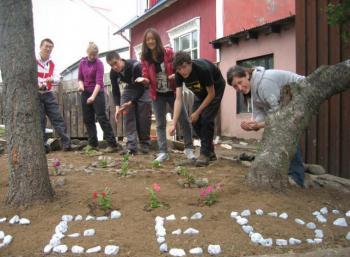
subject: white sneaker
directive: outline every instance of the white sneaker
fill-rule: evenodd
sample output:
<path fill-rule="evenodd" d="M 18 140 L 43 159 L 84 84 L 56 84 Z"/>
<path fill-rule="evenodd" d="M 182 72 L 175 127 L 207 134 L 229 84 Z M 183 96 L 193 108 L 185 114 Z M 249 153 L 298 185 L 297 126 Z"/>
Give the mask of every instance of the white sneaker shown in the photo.
<path fill-rule="evenodd" d="M 156 158 L 155 161 L 163 162 L 164 161 L 169 160 L 169 156 L 168 153 L 159 153 Z"/>
<path fill-rule="evenodd" d="M 196 159 L 196 156 L 194 154 L 193 149 L 189 148 L 185 148 L 184 153 L 187 158 L 188 159 L 192 160 Z"/>

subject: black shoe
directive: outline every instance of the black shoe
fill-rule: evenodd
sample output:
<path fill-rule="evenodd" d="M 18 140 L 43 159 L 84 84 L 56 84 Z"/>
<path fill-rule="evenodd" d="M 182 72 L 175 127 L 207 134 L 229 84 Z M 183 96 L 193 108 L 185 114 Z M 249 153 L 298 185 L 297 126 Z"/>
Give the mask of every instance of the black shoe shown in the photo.
<path fill-rule="evenodd" d="M 211 152 L 209 155 L 209 161 L 216 161 L 217 160 L 217 156 L 216 156 L 215 152 Z"/>
<path fill-rule="evenodd" d="M 252 162 L 255 158 L 255 156 L 254 155 L 250 155 L 245 153 L 242 153 L 239 157 L 240 160 L 243 161 L 247 161 Z"/>
<path fill-rule="evenodd" d="M 204 167 L 209 165 L 210 157 L 207 156 L 203 154 L 200 154 L 200 155 L 197 159 L 195 163 L 195 166 L 198 167 Z"/>
<path fill-rule="evenodd" d="M 150 151 L 149 146 L 140 146 L 140 148 L 139 149 L 142 154 L 148 154 Z"/>
<path fill-rule="evenodd" d="M 136 155 L 137 153 L 137 151 L 135 150 L 129 149 L 125 149 L 119 153 L 121 154 L 119 155 L 128 155 L 126 154 L 131 155 Z"/>

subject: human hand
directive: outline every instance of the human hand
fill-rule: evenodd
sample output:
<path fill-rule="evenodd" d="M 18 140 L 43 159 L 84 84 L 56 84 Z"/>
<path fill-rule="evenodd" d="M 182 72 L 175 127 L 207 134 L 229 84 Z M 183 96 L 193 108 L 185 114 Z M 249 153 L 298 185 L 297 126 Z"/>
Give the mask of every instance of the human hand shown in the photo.
<path fill-rule="evenodd" d="M 79 92 L 83 92 L 84 90 L 84 86 L 83 85 L 79 85 L 78 90 Z"/>
<path fill-rule="evenodd" d="M 197 112 L 193 112 L 190 116 L 189 118 L 189 122 L 192 123 L 192 124 L 197 122 L 199 118 L 199 114 Z"/>
<path fill-rule="evenodd" d="M 175 135 L 176 127 L 175 125 L 173 126 L 169 129 L 169 132 L 170 136 L 174 136 Z"/>
<path fill-rule="evenodd" d="M 145 83 L 146 81 L 146 79 L 142 77 L 139 77 L 135 79 L 135 83 Z"/>
<path fill-rule="evenodd" d="M 87 104 L 92 104 L 94 102 L 95 98 L 96 97 L 90 96 L 87 100 Z"/>
<path fill-rule="evenodd" d="M 119 106 L 116 106 L 115 109 L 115 113 L 114 117 L 116 124 L 118 122 L 119 112 L 119 108 L 120 110 Z"/>
<path fill-rule="evenodd" d="M 168 76 L 168 80 L 172 80 L 175 79 L 175 74 L 172 74 Z"/>
<path fill-rule="evenodd" d="M 241 124 L 241 128 L 247 131 L 251 131 L 254 130 L 256 131 L 260 129 L 259 124 L 255 121 L 242 121 Z"/>
<path fill-rule="evenodd" d="M 118 111 L 118 114 L 123 113 L 124 115 L 126 111 L 127 113 L 127 109 L 131 107 L 132 103 L 132 101 L 129 101 L 127 102 L 122 105 L 121 106 Z"/>

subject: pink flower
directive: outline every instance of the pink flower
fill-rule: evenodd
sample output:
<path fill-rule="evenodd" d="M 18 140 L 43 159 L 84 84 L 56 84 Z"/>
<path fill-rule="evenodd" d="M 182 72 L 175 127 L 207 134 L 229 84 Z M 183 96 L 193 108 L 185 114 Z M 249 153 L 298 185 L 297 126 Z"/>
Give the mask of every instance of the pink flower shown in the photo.
<path fill-rule="evenodd" d="M 104 192 L 101 193 L 101 194 L 104 199 L 106 197 L 106 193 Z"/>
<path fill-rule="evenodd" d="M 93 199 L 97 199 L 98 195 L 98 193 L 97 192 L 93 192 Z"/>
<path fill-rule="evenodd" d="M 200 197 L 205 198 L 207 195 L 206 188 L 202 189 L 200 191 Z"/>
<path fill-rule="evenodd" d="M 206 193 L 209 194 L 213 192 L 214 190 L 213 186 L 208 186 L 206 189 Z"/>
<path fill-rule="evenodd" d="M 60 166 L 60 161 L 58 159 L 54 159 L 53 166 L 55 168 L 59 168 Z"/>
<path fill-rule="evenodd" d="M 160 190 L 160 185 L 156 183 L 153 183 L 152 186 L 153 190 L 157 192 L 161 191 Z"/>

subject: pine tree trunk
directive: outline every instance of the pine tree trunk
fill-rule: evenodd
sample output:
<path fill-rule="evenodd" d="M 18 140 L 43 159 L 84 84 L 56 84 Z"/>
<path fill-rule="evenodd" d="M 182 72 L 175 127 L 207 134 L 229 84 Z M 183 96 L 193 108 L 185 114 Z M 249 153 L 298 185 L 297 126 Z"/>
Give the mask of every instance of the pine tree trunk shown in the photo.
<path fill-rule="evenodd" d="M 323 66 L 307 77 L 303 82 L 290 86 L 290 100 L 287 104 L 282 100 L 284 103 L 278 111 L 267 118 L 265 129 L 261 143 L 259 147 L 257 156 L 251 167 L 247 176 L 247 182 L 255 187 L 282 189 L 287 185 L 287 175 L 291 159 L 294 157 L 297 145 L 302 134 L 309 124 L 312 117 L 318 110 L 322 102 L 332 96 L 350 88 L 350 60 L 331 66 Z"/>
<path fill-rule="evenodd" d="M 0 64 L 4 85 L 4 93 L 3 98 L 7 145 L 9 178 L 9 188 L 6 200 L 7 204 L 17 206 L 31 203 L 36 200 L 47 200 L 52 199 L 54 193 L 51 186 L 48 174 L 48 168 L 43 143 L 43 138 L 39 118 L 39 102 L 37 90 L 37 74 L 34 50 L 34 40 L 32 6 L 31 0 L 0 0 Z"/>

